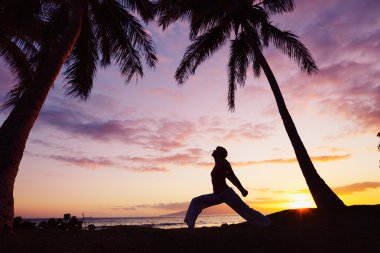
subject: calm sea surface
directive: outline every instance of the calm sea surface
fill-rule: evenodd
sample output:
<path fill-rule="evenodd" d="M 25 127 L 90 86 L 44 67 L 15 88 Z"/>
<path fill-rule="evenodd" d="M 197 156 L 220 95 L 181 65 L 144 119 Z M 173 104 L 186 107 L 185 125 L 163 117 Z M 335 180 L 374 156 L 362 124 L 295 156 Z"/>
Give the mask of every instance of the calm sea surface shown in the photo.
<path fill-rule="evenodd" d="M 85 229 L 88 225 L 93 224 L 99 229 L 104 228 L 109 226 L 124 225 L 145 226 L 164 229 L 178 228 L 182 228 L 187 227 L 183 221 L 184 217 L 135 217 L 103 218 L 97 218 L 85 217 L 83 226 Z M 207 227 L 220 226 L 225 223 L 230 224 L 240 223 L 245 221 L 240 216 L 234 215 L 202 215 L 197 218 L 196 227 Z M 38 224 L 38 223 L 42 221 L 47 221 L 47 219 L 25 219 Z M 81 222 L 82 219 L 78 217 Z"/>

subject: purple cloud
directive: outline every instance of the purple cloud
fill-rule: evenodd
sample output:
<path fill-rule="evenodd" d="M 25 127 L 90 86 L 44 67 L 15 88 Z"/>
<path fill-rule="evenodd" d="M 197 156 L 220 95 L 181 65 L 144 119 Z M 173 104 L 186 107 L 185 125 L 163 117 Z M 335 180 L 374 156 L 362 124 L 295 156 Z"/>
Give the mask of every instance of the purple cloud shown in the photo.
<path fill-rule="evenodd" d="M 186 147 L 190 141 L 203 136 L 208 139 L 241 141 L 242 140 L 256 140 L 265 138 L 272 135 L 273 125 L 268 123 L 261 123 L 255 124 L 243 122 L 235 119 L 228 120 L 228 125 L 219 118 L 200 117 L 199 120 L 193 121 L 182 119 L 156 118 L 134 118 L 122 120 L 123 119 L 100 119 L 87 113 L 70 108 L 55 106 L 47 106 L 41 113 L 39 123 L 50 125 L 76 138 L 87 138 L 101 142 L 107 142 L 116 141 L 130 145 L 136 145 L 146 149 L 166 152 Z"/>
<path fill-rule="evenodd" d="M 74 111 L 66 108 L 62 108 L 51 106 L 41 112 L 40 122 L 51 125 L 60 130 L 67 132 L 76 137 L 85 137 L 104 142 L 111 141 L 118 141 L 132 145 L 139 145 L 148 149 L 152 149 L 166 151 L 176 148 L 183 147 L 186 141 L 194 131 L 194 123 L 184 120 L 171 120 L 163 119 L 159 120 L 147 118 L 122 120 L 101 120 L 84 113 Z"/>
<path fill-rule="evenodd" d="M 121 165 L 117 163 L 106 157 L 98 157 L 92 158 L 82 157 L 74 156 L 76 157 L 71 156 L 53 155 L 49 155 L 51 156 L 47 156 L 48 158 L 59 161 L 64 162 L 67 164 L 74 165 L 79 167 L 90 168 L 97 168 L 102 167 L 100 168 L 113 167 L 118 167 Z"/>
<path fill-rule="evenodd" d="M 148 163 L 138 164 L 130 163 L 126 164 L 123 160 L 121 162 L 119 158 L 112 157 L 92 156 L 94 157 L 88 156 L 89 157 L 76 155 L 77 156 L 63 155 L 44 155 L 36 154 L 26 151 L 26 154 L 36 157 L 40 157 L 55 160 L 66 164 L 71 166 L 83 168 L 88 169 L 99 169 L 114 168 L 123 169 L 131 171 L 143 173 L 154 172 L 169 172 L 169 169 L 162 166 L 153 166 Z"/>
<path fill-rule="evenodd" d="M 320 67 L 320 72 L 310 78 L 300 78 L 299 71 L 282 83 L 283 92 L 291 104 L 298 101 L 298 105 L 303 106 L 311 101 L 318 102 L 322 112 L 337 115 L 355 124 L 354 132 L 373 131 L 380 123 L 380 76 L 378 63 L 380 48 L 380 6 L 376 0 L 357 1 L 353 0 L 335 0 L 322 3 L 302 0 L 297 2 L 297 8 L 293 14 L 285 15 L 279 19 L 285 27 L 295 27 L 295 31 L 311 51 Z"/>
<path fill-rule="evenodd" d="M 176 153 L 171 155 L 156 157 L 135 157 L 123 156 L 118 158 L 123 159 L 121 160 L 132 162 L 146 164 L 173 164 L 178 165 L 185 166 L 189 164 L 193 164 L 194 162 L 199 161 L 202 157 L 202 151 L 201 149 L 193 148 L 194 149 L 189 149 L 182 153 Z"/>

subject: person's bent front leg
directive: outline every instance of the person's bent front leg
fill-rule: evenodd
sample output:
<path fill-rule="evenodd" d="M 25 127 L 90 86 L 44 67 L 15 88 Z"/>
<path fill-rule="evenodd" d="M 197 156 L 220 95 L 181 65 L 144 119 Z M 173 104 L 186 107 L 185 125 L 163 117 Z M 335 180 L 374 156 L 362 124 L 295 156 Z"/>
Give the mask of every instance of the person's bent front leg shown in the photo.
<path fill-rule="evenodd" d="M 204 209 L 208 207 L 222 203 L 220 196 L 216 194 L 205 194 L 207 195 L 203 195 L 193 198 L 188 208 L 184 221 L 188 226 L 190 228 L 194 228 L 196 220 L 198 216 L 202 211 Z"/>

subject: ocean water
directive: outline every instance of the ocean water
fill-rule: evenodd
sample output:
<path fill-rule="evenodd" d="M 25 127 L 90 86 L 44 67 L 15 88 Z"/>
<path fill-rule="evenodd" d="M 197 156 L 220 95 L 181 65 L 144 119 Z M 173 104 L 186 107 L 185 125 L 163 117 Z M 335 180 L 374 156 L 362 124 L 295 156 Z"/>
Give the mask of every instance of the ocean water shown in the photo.
<path fill-rule="evenodd" d="M 179 216 L 173 217 L 162 216 L 158 217 L 121 217 L 103 218 L 85 217 L 83 221 L 83 228 L 87 228 L 88 225 L 93 224 L 99 229 L 106 228 L 110 226 L 125 225 L 141 226 L 158 228 L 162 229 L 185 228 L 187 227 L 183 221 L 184 217 Z M 234 224 L 244 222 L 244 219 L 237 215 L 200 215 L 197 220 L 196 227 L 211 227 L 220 226 L 225 223 L 230 224 Z M 37 224 L 42 221 L 46 221 L 49 219 L 26 219 Z M 78 217 L 80 221 L 83 220 Z"/>

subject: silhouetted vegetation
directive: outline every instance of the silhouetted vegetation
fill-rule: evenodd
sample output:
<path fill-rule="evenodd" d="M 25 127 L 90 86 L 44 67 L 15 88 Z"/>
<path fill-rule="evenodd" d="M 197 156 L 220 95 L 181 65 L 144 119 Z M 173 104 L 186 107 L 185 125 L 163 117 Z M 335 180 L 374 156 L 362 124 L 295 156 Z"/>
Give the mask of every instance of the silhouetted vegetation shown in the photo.
<path fill-rule="evenodd" d="M 82 221 L 79 221 L 76 216 L 72 216 L 70 215 L 72 214 L 68 213 L 63 215 L 63 219 L 50 218 L 46 221 L 43 221 L 38 224 L 25 220 L 24 220 L 19 216 L 14 218 L 13 225 L 14 229 L 17 230 L 22 230 L 29 229 L 27 230 L 39 229 L 44 230 L 48 229 L 71 230 L 81 230 L 82 228 Z"/>
<path fill-rule="evenodd" d="M 13 221 L 13 226 L 15 230 L 31 230 L 36 228 L 36 223 L 31 222 L 29 221 L 23 220 L 21 216 L 17 216 L 19 217 L 15 217 Z"/>
<path fill-rule="evenodd" d="M 87 225 L 89 226 L 87 227 L 89 231 L 95 231 L 96 230 L 96 226 L 93 224 L 89 224 L 91 225 Z"/>

